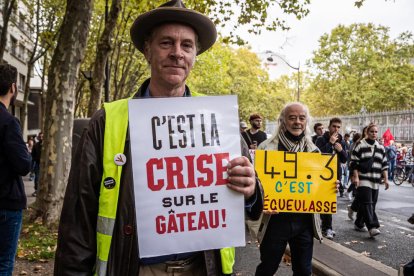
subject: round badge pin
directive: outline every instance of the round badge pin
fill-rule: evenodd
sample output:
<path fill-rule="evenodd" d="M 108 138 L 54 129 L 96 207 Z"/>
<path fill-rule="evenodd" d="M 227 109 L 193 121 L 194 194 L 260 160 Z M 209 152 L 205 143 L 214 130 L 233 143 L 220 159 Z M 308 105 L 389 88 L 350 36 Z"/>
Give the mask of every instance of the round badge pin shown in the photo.
<path fill-rule="evenodd" d="M 119 153 L 114 156 L 114 163 L 119 166 L 123 166 L 126 162 L 127 158 L 126 157 L 123 153 Z"/>
<path fill-rule="evenodd" d="M 105 188 L 110 189 L 114 188 L 116 184 L 116 180 L 115 182 L 114 178 L 110 177 L 108 177 L 104 179 L 103 184 Z"/>

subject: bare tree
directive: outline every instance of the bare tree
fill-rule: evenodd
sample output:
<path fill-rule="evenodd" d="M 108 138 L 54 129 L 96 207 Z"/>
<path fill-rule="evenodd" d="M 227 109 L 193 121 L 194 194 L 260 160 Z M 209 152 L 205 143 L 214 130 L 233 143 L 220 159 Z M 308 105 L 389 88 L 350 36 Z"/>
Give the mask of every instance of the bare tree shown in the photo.
<path fill-rule="evenodd" d="M 84 57 L 90 25 L 93 7 L 93 0 L 67 0 L 67 4 L 65 14 L 54 53 L 51 62 L 48 74 L 48 84 L 45 108 L 46 112 L 44 126 L 44 139 L 41 156 L 41 174 L 38 198 L 36 202 L 38 215 L 42 217 L 44 224 L 49 225 L 57 223 L 60 215 L 66 185 L 70 169 L 72 138 L 75 92 L 80 65 Z"/>

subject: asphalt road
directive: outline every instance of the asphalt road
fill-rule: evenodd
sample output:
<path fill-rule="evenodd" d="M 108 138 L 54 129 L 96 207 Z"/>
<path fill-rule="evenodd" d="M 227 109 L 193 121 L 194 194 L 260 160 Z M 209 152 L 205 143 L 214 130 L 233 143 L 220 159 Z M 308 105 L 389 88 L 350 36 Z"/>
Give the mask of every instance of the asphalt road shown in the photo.
<path fill-rule="evenodd" d="M 414 225 L 407 222 L 407 218 L 414 212 L 414 188 L 407 183 L 397 186 L 391 183 L 389 190 L 385 191 L 383 187 L 381 188 L 377 205 L 377 214 L 379 218 L 381 226 L 381 234 L 375 238 L 370 238 L 368 233 L 364 233 L 358 232 L 353 229 L 353 222 L 348 218 L 346 206 L 351 202 L 345 197 L 342 198 L 338 197 L 338 210 L 337 214 L 333 216 L 333 226 L 336 233 L 334 241 L 357 252 L 367 255 L 368 257 L 381 262 L 395 269 L 399 269 L 400 265 L 409 261 L 414 257 Z M 236 275 L 243 276 L 248 276 L 253 275 L 260 258 L 258 247 L 247 233 L 246 240 L 252 242 L 244 248 L 237 248 L 235 269 Z M 282 262 L 276 275 L 281 276 L 292 275 L 291 267 Z"/>
<path fill-rule="evenodd" d="M 391 183 L 389 190 L 385 191 L 383 187 L 380 188 L 379 198 L 377 205 L 377 215 L 380 221 L 381 229 L 380 227 L 381 234 L 374 238 L 369 238 L 368 233 L 364 233 L 358 232 L 353 229 L 353 221 L 349 220 L 347 213 L 346 206 L 351 203 L 346 198 L 338 198 L 338 212 L 333 218 L 333 227 L 337 234 L 334 241 L 355 251 L 368 255 L 368 257 L 381 262 L 393 268 L 398 269 L 401 264 L 405 263 L 414 258 L 414 225 L 407 222 L 408 217 L 414 212 L 414 187 L 407 183 L 403 183 L 400 187 Z"/>

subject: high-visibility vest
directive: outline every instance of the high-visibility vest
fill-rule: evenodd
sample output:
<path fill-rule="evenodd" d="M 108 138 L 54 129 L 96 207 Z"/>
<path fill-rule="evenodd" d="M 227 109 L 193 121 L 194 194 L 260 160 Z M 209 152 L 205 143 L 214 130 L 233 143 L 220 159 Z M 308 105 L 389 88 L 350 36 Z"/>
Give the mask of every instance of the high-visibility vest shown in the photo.
<path fill-rule="evenodd" d="M 104 103 L 105 115 L 105 127 L 103 152 L 103 175 L 100 188 L 99 207 L 97 222 L 97 257 L 95 275 L 105 276 L 107 272 L 107 264 L 115 222 L 119 195 L 122 167 L 115 164 L 114 159 L 115 155 L 119 153 L 124 153 L 125 142 L 128 126 L 128 103 L 129 99 L 124 99 L 108 103 Z M 233 271 L 233 267 L 235 260 L 235 248 L 224 248 L 220 250 L 222 269 L 223 274 L 231 274 Z M 116 183 L 108 186 L 108 181 Z M 106 188 L 105 185 L 111 188 Z"/>

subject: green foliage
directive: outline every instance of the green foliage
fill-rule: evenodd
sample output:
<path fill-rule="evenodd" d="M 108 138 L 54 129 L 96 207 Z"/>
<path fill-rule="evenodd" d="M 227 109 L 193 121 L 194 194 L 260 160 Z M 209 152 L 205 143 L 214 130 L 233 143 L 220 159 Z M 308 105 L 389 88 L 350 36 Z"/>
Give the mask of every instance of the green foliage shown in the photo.
<path fill-rule="evenodd" d="M 319 49 L 315 52 L 310 64 L 316 72 L 314 78 L 306 92 L 304 98 L 309 105 L 313 115 L 344 114 L 357 113 L 363 105 L 370 111 L 383 110 L 395 108 L 412 108 L 414 97 L 414 66 L 410 62 L 414 55 L 414 41 L 411 33 L 404 33 L 394 40 L 390 39 L 387 27 L 370 24 L 353 24 L 349 26 L 340 25 L 332 30 L 330 34 L 323 35 L 319 41 Z"/>
<path fill-rule="evenodd" d="M 31 261 L 35 261 L 47 259 L 52 259 L 56 248 L 57 240 L 57 229 L 47 227 L 43 225 L 40 218 L 36 219 L 34 222 L 30 221 L 29 215 L 26 210 L 23 217 L 23 224 L 21 234 L 19 240 L 17 256 L 20 258 L 25 259 Z"/>
<path fill-rule="evenodd" d="M 149 77 L 146 62 L 141 54 L 133 48 L 129 34 L 129 29 L 135 19 L 139 14 L 159 6 L 167 1 L 131 0 L 123 0 L 122 5 L 122 13 L 119 18 L 112 45 L 112 52 L 110 58 L 110 101 L 128 96 L 134 93 L 144 78 Z M 184 1 L 187 7 L 209 15 L 217 25 L 231 25 L 234 31 L 242 25 L 248 25 L 250 32 L 258 34 L 261 29 L 274 30 L 278 28 L 287 29 L 288 27 L 285 22 L 276 18 L 271 18 L 267 12 L 269 8 L 276 5 L 281 11 L 302 18 L 309 12 L 306 7 L 311 0 L 289 0 L 275 1 L 253 0 L 223 1 L 209 0 L 205 1 L 195 0 Z M 105 9 L 105 0 L 97 0 L 95 3 L 86 56 L 81 66 L 81 71 L 91 71 L 96 55 L 96 44 L 103 30 L 103 25 Z M 82 116 L 87 113 L 86 111 L 90 96 L 89 85 L 78 86 L 79 90 L 76 106 L 76 116 Z M 222 41 L 243 44 L 243 41 L 238 37 L 231 34 Z M 225 91 L 224 87 L 229 87 L 227 83 L 216 84 L 221 87 L 209 87 L 214 90 Z M 239 7 L 240 11 L 237 16 L 234 11 Z M 207 90 L 200 86 L 201 91 Z"/>
<path fill-rule="evenodd" d="M 234 49 L 221 41 L 216 43 L 212 49 L 199 56 L 187 82 L 192 91 L 206 95 L 238 95 L 240 118 L 246 121 L 251 113 L 261 113 L 266 119 L 274 120 L 282 107 L 286 102 L 292 100 L 291 93 L 290 83 L 287 77 L 276 82 L 270 81 L 267 73 L 262 66 L 259 59 L 256 54 L 245 48 Z"/>

